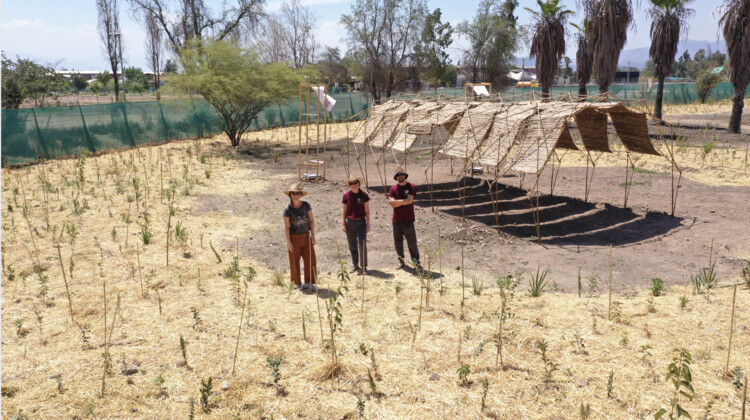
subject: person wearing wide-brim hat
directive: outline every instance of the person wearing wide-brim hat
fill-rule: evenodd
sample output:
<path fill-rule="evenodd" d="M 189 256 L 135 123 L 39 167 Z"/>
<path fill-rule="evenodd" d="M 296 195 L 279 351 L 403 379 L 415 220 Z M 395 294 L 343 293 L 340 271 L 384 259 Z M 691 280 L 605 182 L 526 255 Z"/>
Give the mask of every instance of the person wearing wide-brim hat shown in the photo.
<path fill-rule="evenodd" d="M 398 183 L 389 189 L 389 203 L 393 210 L 393 215 L 392 220 L 394 243 L 398 258 L 397 269 L 401 269 L 405 266 L 405 262 L 403 242 L 404 238 L 406 239 L 411 259 L 416 264 L 417 268 L 421 267 L 415 227 L 414 201 L 416 194 L 416 187 L 414 184 L 407 182 L 408 173 L 400 167 L 396 169 L 393 179 Z"/>
<path fill-rule="evenodd" d="M 314 228 L 315 227 L 313 213 L 309 203 L 300 199 L 307 194 L 298 183 L 294 183 L 288 190 L 284 190 L 284 194 L 289 195 L 290 203 L 283 211 L 283 216 L 285 228 L 285 233 L 290 264 L 290 273 L 292 282 L 301 290 L 312 288 L 315 284 L 316 266 L 316 258 L 314 248 L 315 243 Z M 300 257 L 304 263 L 304 285 L 300 280 Z"/>
<path fill-rule="evenodd" d="M 343 210 L 343 214 L 342 229 L 346 234 L 353 265 L 351 272 L 359 271 L 366 272 L 367 266 L 367 245 L 366 236 L 370 229 L 370 222 L 369 195 L 361 190 L 361 186 L 364 182 L 361 177 L 352 176 L 347 179 L 347 184 L 350 190 L 345 193 L 342 198 Z"/>

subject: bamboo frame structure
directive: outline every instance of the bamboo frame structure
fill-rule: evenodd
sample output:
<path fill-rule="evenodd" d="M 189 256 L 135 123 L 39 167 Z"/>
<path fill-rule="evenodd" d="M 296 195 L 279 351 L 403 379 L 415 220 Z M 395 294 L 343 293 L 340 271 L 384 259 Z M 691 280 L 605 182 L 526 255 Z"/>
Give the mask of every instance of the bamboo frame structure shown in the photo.
<path fill-rule="evenodd" d="M 385 160 L 389 149 L 396 163 L 404 164 L 413 145 L 428 142 L 430 158 L 425 171 L 431 206 L 434 212 L 434 165 L 441 156 L 451 158 L 451 169 L 455 159 L 463 160 L 463 168 L 455 173 L 462 216 L 466 216 L 466 173 L 471 163 L 471 178 L 475 173 L 475 161 L 494 170 L 485 180 L 491 201 L 498 233 L 501 232 L 497 184 L 510 171 L 519 172 L 522 185 L 525 174 L 535 177 L 528 191 L 528 198 L 537 235 L 535 239 L 541 244 L 540 195 L 540 175 L 551 161 L 550 195 L 554 193 L 563 157 L 570 151 L 578 150 L 586 155 L 585 201 L 588 201 L 597 161 L 605 153 L 616 153 L 626 161 L 626 175 L 623 207 L 627 207 L 636 163 L 643 154 L 663 156 L 672 164 L 671 216 L 674 216 L 682 172 L 674 158 L 674 140 L 667 142 L 660 126 L 656 125 L 664 150 L 660 151 L 655 148 L 648 131 L 648 120 L 655 120 L 644 100 L 625 100 L 606 94 L 587 97 L 585 103 L 569 95 L 557 95 L 541 101 L 532 94 L 498 96 L 482 102 L 468 101 L 468 89 L 475 84 L 466 84 L 464 102 L 422 99 L 394 100 L 379 105 L 361 126 L 366 133 L 351 143 L 361 143 L 363 147 L 357 155 L 357 161 L 370 148 L 384 187 L 387 181 Z M 615 137 L 620 137 L 622 147 L 611 149 L 610 144 Z M 607 124 L 613 124 L 616 134 L 609 138 Z M 571 134 L 571 127 L 579 133 L 577 145 Z M 430 109 L 417 117 L 411 114 Z M 396 151 L 404 153 L 400 162 Z M 575 120 L 575 126 L 568 127 Z"/>
<path fill-rule="evenodd" d="M 298 180 L 315 181 L 326 178 L 326 158 L 328 134 L 327 119 L 328 113 L 327 109 L 328 99 L 326 85 L 300 83 L 298 96 L 299 104 L 298 133 Z M 310 129 L 312 116 L 315 132 L 314 145 L 311 145 Z M 310 93 L 314 91 L 315 113 L 312 113 Z M 323 97 L 322 111 L 323 115 L 321 128 L 321 103 L 318 96 L 322 90 Z M 315 159 L 311 159 L 311 150 L 314 146 Z M 321 130 L 322 128 L 322 154 L 321 151 Z M 310 172 L 310 168 L 314 168 L 314 172 Z M 304 145 L 302 143 L 304 133 Z"/>

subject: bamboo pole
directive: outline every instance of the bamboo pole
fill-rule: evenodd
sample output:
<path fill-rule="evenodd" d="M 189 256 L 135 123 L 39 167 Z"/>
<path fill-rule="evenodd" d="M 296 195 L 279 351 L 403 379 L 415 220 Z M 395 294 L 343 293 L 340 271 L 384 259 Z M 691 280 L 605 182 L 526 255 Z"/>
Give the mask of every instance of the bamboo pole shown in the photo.
<path fill-rule="evenodd" d="M 732 308 L 731 313 L 730 323 L 729 340 L 727 351 L 727 356 L 725 368 L 725 374 L 728 375 L 729 373 L 729 367 L 731 351 L 733 335 L 735 312 L 736 297 L 737 289 L 736 283 L 733 288 Z M 744 406 L 744 399 L 743 404 Z"/>
<path fill-rule="evenodd" d="M 612 289 L 613 257 L 612 245 L 610 243 L 610 254 L 609 277 L 609 287 L 608 310 L 608 320 L 611 320 L 611 316 L 612 296 Z"/>
<path fill-rule="evenodd" d="M 234 376 L 239 344 L 242 326 L 242 323 L 244 315 L 245 304 L 247 295 L 248 285 L 247 281 L 245 281 L 245 291 L 242 304 L 241 315 L 238 330 L 235 352 L 233 360 L 232 376 Z"/>
<path fill-rule="evenodd" d="M 136 244 L 136 249 L 138 266 L 140 283 L 141 296 L 143 297 L 144 296 L 143 285 L 142 273 L 140 260 L 139 253 L 139 247 L 137 243 Z"/>
<path fill-rule="evenodd" d="M 72 307 L 72 302 L 68 284 L 65 272 L 65 270 L 61 254 L 61 247 L 58 243 L 56 246 L 58 253 L 61 269 L 63 275 L 64 283 L 69 304 L 69 311 L 72 322 L 77 324 L 74 318 Z"/>

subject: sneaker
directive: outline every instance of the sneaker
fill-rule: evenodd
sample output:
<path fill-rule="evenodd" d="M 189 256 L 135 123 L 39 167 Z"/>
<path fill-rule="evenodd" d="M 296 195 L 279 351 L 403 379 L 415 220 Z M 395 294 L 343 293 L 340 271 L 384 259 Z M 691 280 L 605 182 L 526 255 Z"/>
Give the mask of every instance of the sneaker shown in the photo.
<path fill-rule="evenodd" d="M 348 271 L 351 273 L 353 273 L 361 271 L 361 268 L 357 266 L 354 267 Z"/>
<path fill-rule="evenodd" d="M 303 290 L 304 290 L 304 285 L 300 284 L 296 284 L 298 285 L 295 285 L 295 289 L 300 291 Z"/>
<path fill-rule="evenodd" d="M 310 289 L 310 285 L 307 283 L 306 283 L 302 285 L 301 290 L 308 290 Z"/>
<path fill-rule="evenodd" d="M 403 261 L 399 261 L 396 266 L 395 269 L 400 270 L 405 268 L 405 263 Z"/>

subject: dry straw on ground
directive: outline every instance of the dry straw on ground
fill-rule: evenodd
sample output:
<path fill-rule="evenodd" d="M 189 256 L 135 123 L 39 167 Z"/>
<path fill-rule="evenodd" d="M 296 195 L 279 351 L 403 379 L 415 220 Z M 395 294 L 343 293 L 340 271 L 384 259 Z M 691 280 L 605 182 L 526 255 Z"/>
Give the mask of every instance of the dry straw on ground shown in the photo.
<path fill-rule="evenodd" d="M 737 418 L 742 394 L 724 374 L 730 319 L 732 278 L 722 278 L 710 295 L 693 295 L 688 287 L 676 286 L 662 296 L 650 298 L 650 293 L 613 297 L 621 315 L 607 321 L 607 295 L 593 289 L 581 296 L 548 292 L 538 299 L 527 295 L 528 272 L 509 301 L 503 333 L 503 368 L 496 366 L 495 338 L 501 301 L 495 274 L 469 269 L 466 276 L 484 279 L 486 288 L 478 296 L 467 292 L 462 321 L 460 274 L 453 269 L 443 280 L 447 288 L 442 296 L 434 288 L 418 329 L 420 279 L 406 272 L 383 270 L 390 278 L 367 278 L 364 295 L 352 277 L 349 294 L 343 297 L 343 329 L 337 336 L 340 367 L 334 368 L 320 338 L 329 339 L 323 300 L 276 285 L 271 269 L 239 255 L 240 278 L 251 264 L 260 274 L 250 283 L 235 375 L 231 373 L 240 314 L 234 282 L 221 275 L 235 256 L 235 238 L 282 232 L 255 219 L 252 214 L 213 213 L 203 200 L 209 196 L 230 199 L 236 194 L 247 194 L 261 201 L 278 192 L 272 186 L 295 179 L 295 167 L 284 180 L 273 179 L 231 151 L 221 135 L 214 139 L 181 142 L 78 160 L 54 161 L 2 173 L 3 278 L 2 283 L 2 415 L 9 418 L 21 412 L 33 418 L 95 417 L 187 418 L 193 398 L 196 417 L 355 418 L 361 413 L 368 418 L 578 418 L 581 404 L 590 404 L 592 418 L 650 418 L 660 407 L 667 407 L 674 388 L 664 378 L 675 347 L 691 351 L 695 400 L 681 403 L 697 419 L 707 410 L 715 418 Z M 750 371 L 749 294 L 745 287 L 738 291 L 731 365 Z M 185 255 L 173 239 L 169 268 L 165 264 L 165 239 L 169 195 L 177 212 L 171 222 L 181 221 L 190 233 Z M 106 279 L 112 369 L 102 397 L 104 310 L 102 282 Z M 250 140 L 296 143 L 295 128 L 249 134 Z M 338 286 L 333 263 L 320 268 L 321 299 Z M 541 339 L 548 343 L 547 357 L 558 366 L 547 383 L 543 382 L 544 366 L 536 345 Z M 199 389 L 202 378 L 214 377 L 208 414 L 202 414 Z M 60 246 L 71 294 L 75 324 L 70 318 L 56 244 Z M 281 358 L 279 386 L 274 385 L 267 358 Z M 175 186 L 162 200 L 159 190 L 159 167 L 164 164 L 164 187 Z M 147 218 L 153 241 L 145 246 L 138 237 Z M 180 335 L 186 339 L 187 367 L 175 365 L 182 358 Z M 458 368 L 465 363 L 471 371 L 463 384 L 459 383 Z M 128 377 L 121 372 L 122 365 L 136 366 L 139 372 Z M 23 184 L 31 230 L 27 227 L 21 190 Z M 330 261 L 336 250 L 319 248 L 318 253 Z M 346 126 L 333 127 L 333 138 L 343 137 Z M 213 244 L 224 262 L 218 264 L 209 244 Z M 481 404 L 485 377 L 488 381 L 484 410 Z M 320 380 L 334 369 L 339 373 L 333 380 Z M 607 398 L 609 372 L 613 372 L 612 390 Z M 42 271 L 35 275 L 33 266 L 38 257 Z M 552 271 L 551 278 L 576 275 Z M 678 306 L 683 295 L 689 300 L 684 309 Z M 118 296 L 121 307 L 112 321 Z M 443 252 L 458 252 L 447 243 Z M 262 246 L 284 247 L 280 241 Z"/>

